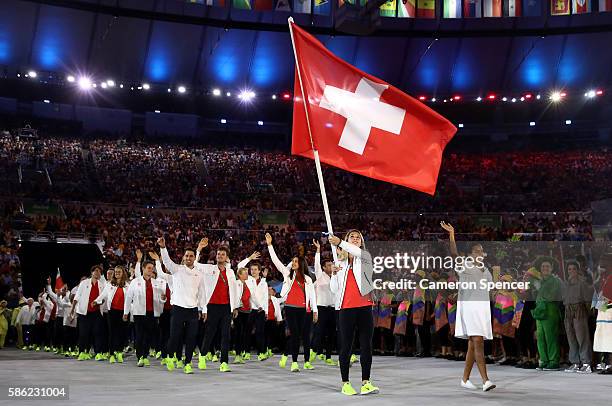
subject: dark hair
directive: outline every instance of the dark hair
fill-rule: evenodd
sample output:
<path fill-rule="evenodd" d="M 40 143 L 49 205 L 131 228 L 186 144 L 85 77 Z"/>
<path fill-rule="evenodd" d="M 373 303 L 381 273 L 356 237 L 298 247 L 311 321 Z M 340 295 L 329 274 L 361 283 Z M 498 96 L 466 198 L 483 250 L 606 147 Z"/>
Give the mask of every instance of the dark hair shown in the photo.
<path fill-rule="evenodd" d="M 250 271 L 250 268 L 254 266 L 258 267 L 259 270 L 262 271 L 262 267 L 260 262 L 256 261 L 251 261 L 248 267 Z"/>
<path fill-rule="evenodd" d="M 195 256 L 196 252 L 193 248 L 189 247 L 186 247 L 184 251 L 186 251 L 184 252 L 191 251 Z"/>
<path fill-rule="evenodd" d="M 222 245 L 217 248 L 217 252 L 220 251 L 224 251 L 228 257 L 230 256 L 230 252 L 229 247 L 225 246 L 226 245 Z"/>
<path fill-rule="evenodd" d="M 97 265 L 92 266 L 90 270 L 90 274 L 94 272 L 97 268 L 102 274 L 103 270 L 103 269 L 101 265 L 97 264 Z"/>
<path fill-rule="evenodd" d="M 298 269 L 297 271 L 298 275 L 302 274 L 302 278 L 306 276 L 308 272 L 308 266 L 305 258 L 303 257 L 297 256 L 292 257 L 298 259 Z M 290 271 L 290 276 L 289 274 L 290 279 L 293 279 L 295 271 L 294 272 L 293 267 Z"/>
<path fill-rule="evenodd" d="M 154 268 L 155 266 L 155 264 L 153 262 L 149 260 L 145 260 L 146 261 L 143 261 L 142 266 L 143 270 L 147 265 L 151 264 Z"/>
<path fill-rule="evenodd" d="M 322 260 L 323 264 L 324 265 L 328 263 L 328 262 L 333 264 L 333 259 L 329 258 L 326 258 Z"/>

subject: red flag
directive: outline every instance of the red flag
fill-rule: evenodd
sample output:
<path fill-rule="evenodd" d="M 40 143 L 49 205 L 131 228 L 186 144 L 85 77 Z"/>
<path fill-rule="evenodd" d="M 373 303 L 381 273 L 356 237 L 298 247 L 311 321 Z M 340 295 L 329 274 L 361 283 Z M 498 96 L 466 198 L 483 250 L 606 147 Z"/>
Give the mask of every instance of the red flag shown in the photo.
<path fill-rule="evenodd" d="M 295 47 L 305 94 L 301 91 L 296 69 L 293 126 L 292 154 L 313 158 L 313 154 L 302 96 L 306 97 L 314 146 L 318 151 L 322 162 L 362 175 L 434 194 L 444 148 L 456 132 L 456 128 L 446 119 L 420 102 L 381 80 L 361 71 L 340 59 L 328 50 L 315 38 L 292 23 Z"/>
<path fill-rule="evenodd" d="M 55 290 L 57 290 L 61 289 L 64 285 L 64 283 L 61 276 L 59 266 L 58 269 L 55 282 Z"/>

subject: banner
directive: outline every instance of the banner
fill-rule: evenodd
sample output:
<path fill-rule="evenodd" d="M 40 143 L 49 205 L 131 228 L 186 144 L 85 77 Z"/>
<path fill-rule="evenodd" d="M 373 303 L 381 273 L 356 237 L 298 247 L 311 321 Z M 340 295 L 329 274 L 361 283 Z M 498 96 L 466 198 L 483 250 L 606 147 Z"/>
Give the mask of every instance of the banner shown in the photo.
<path fill-rule="evenodd" d="M 314 14 L 321 15 L 329 15 L 331 12 L 331 1 L 329 0 L 315 0 L 314 3 Z"/>
<path fill-rule="evenodd" d="M 396 15 L 397 0 L 389 0 L 384 3 L 384 4 L 380 6 L 380 16 L 387 17 L 395 17 Z"/>
<path fill-rule="evenodd" d="M 484 0 L 484 17 L 501 17 L 502 15 L 502 0 Z"/>
<path fill-rule="evenodd" d="M 482 5 L 481 0 L 464 0 L 463 13 L 464 17 L 469 18 L 482 18 Z"/>
<path fill-rule="evenodd" d="M 311 12 L 311 0 L 293 0 L 293 12 L 298 13 L 310 14 Z"/>
<path fill-rule="evenodd" d="M 289 0 L 277 0 L 276 6 L 275 7 L 275 11 L 282 11 L 291 12 L 291 7 L 289 3 Z"/>
<path fill-rule="evenodd" d="M 599 0 L 599 12 L 605 12 L 612 11 L 612 0 Z"/>
<path fill-rule="evenodd" d="M 591 11 L 591 0 L 572 0 L 573 5 L 572 6 L 573 14 L 577 14 L 590 13 Z"/>
<path fill-rule="evenodd" d="M 253 6 L 254 10 L 261 11 L 269 11 L 273 10 L 274 6 L 273 4 L 273 0 L 253 0 Z"/>
<path fill-rule="evenodd" d="M 569 0 L 551 0 L 551 15 L 569 15 L 570 13 L 570 5 Z"/>
<path fill-rule="evenodd" d="M 233 2 L 233 7 L 239 9 L 250 10 L 251 8 L 250 0 L 232 0 Z"/>
<path fill-rule="evenodd" d="M 417 18 L 424 18 L 431 19 L 435 18 L 435 0 L 418 0 L 417 7 Z"/>
<path fill-rule="evenodd" d="M 444 0 L 443 7 L 443 18 L 462 18 L 461 0 Z"/>

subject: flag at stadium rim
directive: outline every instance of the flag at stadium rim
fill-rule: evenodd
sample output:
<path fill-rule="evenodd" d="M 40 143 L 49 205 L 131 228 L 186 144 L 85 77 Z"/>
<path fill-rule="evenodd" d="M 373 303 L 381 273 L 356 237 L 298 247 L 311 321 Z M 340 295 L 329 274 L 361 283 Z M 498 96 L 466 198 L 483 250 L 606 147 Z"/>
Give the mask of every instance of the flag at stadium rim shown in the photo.
<path fill-rule="evenodd" d="M 316 149 L 321 162 L 368 177 L 404 186 L 434 195 L 444 148 L 458 130 L 449 121 L 424 104 L 385 82 L 356 68 L 339 58 L 327 49 L 314 37 L 290 21 L 296 61 L 292 139 L 292 154 L 316 159 Z"/>
<path fill-rule="evenodd" d="M 250 10 L 251 8 L 250 0 L 232 0 L 233 6 L 235 8 L 239 9 Z"/>
<path fill-rule="evenodd" d="M 286 11 L 290 12 L 291 11 L 291 7 L 289 3 L 289 0 L 277 0 L 277 2 L 275 8 L 276 11 Z"/>
<path fill-rule="evenodd" d="M 502 0 L 484 0 L 484 17 L 502 17 Z"/>
<path fill-rule="evenodd" d="M 417 18 L 426 18 L 431 19 L 435 18 L 435 4 L 436 4 L 435 0 L 418 0 L 417 5 Z"/>
<path fill-rule="evenodd" d="M 462 16 L 461 4 L 461 0 L 444 0 L 443 7 L 443 18 L 461 18 Z"/>
<path fill-rule="evenodd" d="M 298 13 L 310 14 L 311 12 L 311 0 L 293 0 L 293 12 Z"/>
<path fill-rule="evenodd" d="M 591 11 L 591 0 L 573 0 L 573 13 L 576 14 L 590 13 Z"/>
<path fill-rule="evenodd" d="M 397 16 L 400 18 L 413 18 L 416 16 L 415 7 L 415 1 L 417 0 L 400 0 L 398 6 L 398 12 Z"/>
<path fill-rule="evenodd" d="M 463 12 L 464 17 L 478 18 L 482 17 L 482 5 L 481 0 L 464 0 L 464 14 Z"/>
<path fill-rule="evenodd" d="M 253 9 L 257 11 L 268 11 L 273 10 L 273 0 L 253 0 Z"/>
<path fill-rule="evenodd" d="M 569 15 L 570 13 L 570 0 L 551 0 L 551 15 Z"/>
<path fill-rule="evenodd" d="M 396 12 L 397 2 L 396 0 L 388 0 L 380 6 L 380 16 L 387 17 L 394 17 L 396 16 Z"/>
<path fill-rule="evenodd" d="M 522 0 L 505 0 L 504 2 L 504 6 L 503 15 L 506 17 L 520 17 L 522 14 Z"/>
<path fill-rule="evenodd" d="M 612 0 L 599 0 L 599 11 L 601 12 L 612 11 Z"/>

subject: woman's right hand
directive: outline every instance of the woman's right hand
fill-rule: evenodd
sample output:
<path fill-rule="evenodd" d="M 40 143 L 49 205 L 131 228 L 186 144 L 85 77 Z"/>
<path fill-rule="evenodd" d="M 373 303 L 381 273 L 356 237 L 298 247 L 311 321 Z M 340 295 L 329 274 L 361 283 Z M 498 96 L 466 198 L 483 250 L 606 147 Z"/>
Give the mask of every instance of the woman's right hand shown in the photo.
<path fill-rule="evenodd" d="M 266 233 L 265 235 L 266 243 L 269 247 L 270 246 L 272 245 L 272 235 L 271 237 L 270 233 Z"/>

